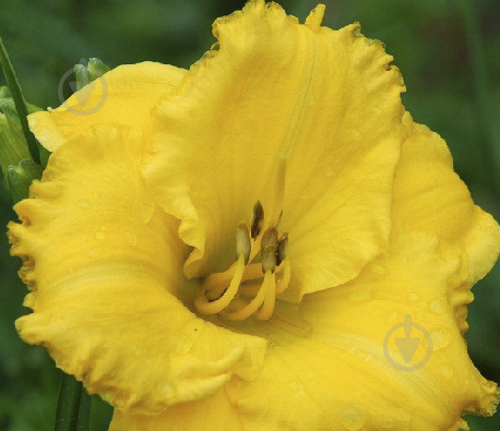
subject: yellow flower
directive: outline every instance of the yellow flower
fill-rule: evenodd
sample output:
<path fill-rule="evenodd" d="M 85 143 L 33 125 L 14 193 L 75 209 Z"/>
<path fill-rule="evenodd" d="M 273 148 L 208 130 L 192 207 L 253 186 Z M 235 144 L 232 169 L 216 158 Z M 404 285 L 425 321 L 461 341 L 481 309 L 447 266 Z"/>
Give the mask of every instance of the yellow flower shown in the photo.
<path fill-rule="evenodd" d="M 465 426 L 462 413 L 492 414 L 498 399 L 497 385 L 484 379 L 470 361 L 462 335 L 466 328 L 466 305 L 472 301 L 471 286 L 491 269 L 499 252 L 500 228 L 493 219 L 474 204 L 464 184 L 453 171 L 451 157 L 444 141 L 425 127 L 414 123 L 401 104 L 402 79 L 380 43 L 362 37 L 356 24 L 335 31 L 321 26 L 324 6 L 315 8 L 302 26 L 274 3 L 253 0 L 241 11 L 215 21 L 214 30 L 219 43 L 188 71 L 153 63 L 121 66 L 105 75 L 108 97 L 100 111 L 80 117 L 64 107 L 31 115 L 30 124 L 38 139 L 53 152 L 42 180 L 31 185 L 31 197 L 15 206 L 23 224 L 9 224 L 13 254 L 25 258 L 21 276 L 32 290 L 24 303 L 34 311 L 15 322 L 24 341 L 46 346 L 60 368 L 82 380 L 90 393 L 98 393 L 116 408 L 111 430 L 413 430 L 445 431 Z M 398 337 L 420 339 L 408 362 L 391 332 Z M 100 99 L 103 89 L 96 88 L 90 98 Z"/>

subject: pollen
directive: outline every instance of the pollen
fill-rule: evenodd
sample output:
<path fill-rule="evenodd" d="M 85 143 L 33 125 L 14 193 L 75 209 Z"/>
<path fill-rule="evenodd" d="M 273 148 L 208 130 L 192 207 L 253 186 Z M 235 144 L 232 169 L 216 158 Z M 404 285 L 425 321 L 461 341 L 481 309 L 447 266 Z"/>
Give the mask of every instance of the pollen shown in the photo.
<path fill-rule="evenodd" d="M 210 274 L 204 281 L 194 302 L 196 309 L 203 314 L 219 314 L 222 318 L 230 320 L 244 320 L 253 315 L 260 320 L 267 320 L 271 318 L 274 310 L 276 296 L 285 291 L 290 282 L 291 268 L 287 257 L 288 239 L 288 233 L 279 233 L 276 225 L 263 230 L 264 222 L 264 210 L 259 200 L 253 207 L 249 225 L 241 222 L 236 229 L 235 237 L 236 243 L 236 253 L 235 262 L 224 272 Z"/>

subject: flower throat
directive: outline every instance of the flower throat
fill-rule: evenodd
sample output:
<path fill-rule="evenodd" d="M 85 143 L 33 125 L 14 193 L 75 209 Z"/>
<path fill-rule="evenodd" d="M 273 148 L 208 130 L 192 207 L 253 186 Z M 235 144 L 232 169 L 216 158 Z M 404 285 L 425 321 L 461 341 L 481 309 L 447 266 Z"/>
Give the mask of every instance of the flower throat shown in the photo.
<path fill-rule="evenodd" d="M 287 258 L 288 236 L 285 232 L 280 234 L 278 230 L 279 219 L 277 225 L 262 231 L 264 220 L 264 211 L 262 205 L 259 200 L 253 208 L 250 224 L 240 223 L 236 230 L 236 261 L 224 272 L 210 274 L 205 280 L 194 303 L 198 311 L 203 314 L 218 314 L 222 317 L 229 320 L 243 320 L 253 315 L 260 320 L 267 320 L 271 318 L 274 308 L 276 295 L 280 294 L 288 287 L 291 271 L 290 264 Z"/>

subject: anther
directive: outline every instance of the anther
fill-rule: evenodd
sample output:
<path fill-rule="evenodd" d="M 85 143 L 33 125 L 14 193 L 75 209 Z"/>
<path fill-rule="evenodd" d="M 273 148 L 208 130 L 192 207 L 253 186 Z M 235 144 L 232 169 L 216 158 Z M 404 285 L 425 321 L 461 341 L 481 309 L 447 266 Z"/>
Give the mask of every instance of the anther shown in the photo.
<path fill-rule="evenodd" d="M 268 228 L 264 233 L 261 242 L 261 254 L 262 270 L 265 275 L 266 271 L 274 272 L 277 262 L 277 251 L 278 247 L 277 232 L 275 228 Z"/>
<path fill-rule="evenodd" d="M 288 243 L 288 236 L 286 233 L 282 235 L 278 241 L 276 256 L 276 265 L 279 266 L 285 259 L 287 255 Z"/>
<path fill-rule="evenodd" d="M 260 201 L 257 201 L 253 207 L 251 219 L 251 226 L 250 230 L 251 234 L 251 238 L 255 240 L 259 235 L 261 231 L 263 223 L 264 217 L 264 210 Z"/>
<path fill-rule="evenodd" d="M 236 259 L 238 259 L 240 255 L 243 255 L 245 264 L 248 264 L 250 256 L 251 250 L 251 241 L 249 229 L 247 225 L 241 222 L 236 229 Z"/>

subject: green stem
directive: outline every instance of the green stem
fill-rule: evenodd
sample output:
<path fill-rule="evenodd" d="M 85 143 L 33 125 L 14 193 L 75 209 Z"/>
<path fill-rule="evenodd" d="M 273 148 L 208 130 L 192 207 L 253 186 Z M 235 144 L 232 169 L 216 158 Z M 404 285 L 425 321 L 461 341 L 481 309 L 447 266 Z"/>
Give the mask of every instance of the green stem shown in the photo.
<path fill-rule="evenodd" d="M 26 140 L 30 154 L 34 162 L 40 165 L 40 158 L 36 140 L 28 125 L 27 118 L 28 112 L 21 88 L 14 71 L 13 67 L 1 38 L 0 39 L 0 63 L 8 86 L 12 95 L 17 113 L 21 123 L 22 130 Z"/>

